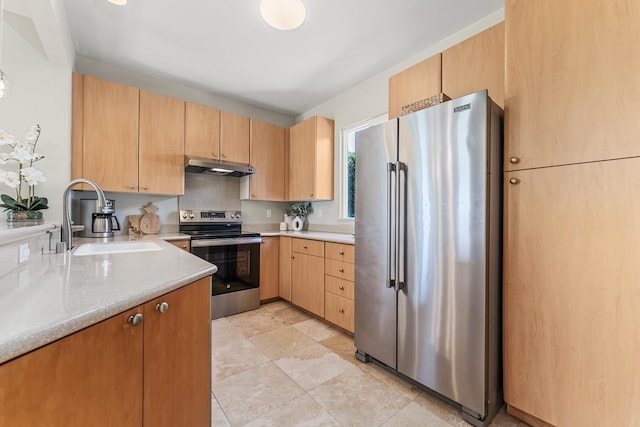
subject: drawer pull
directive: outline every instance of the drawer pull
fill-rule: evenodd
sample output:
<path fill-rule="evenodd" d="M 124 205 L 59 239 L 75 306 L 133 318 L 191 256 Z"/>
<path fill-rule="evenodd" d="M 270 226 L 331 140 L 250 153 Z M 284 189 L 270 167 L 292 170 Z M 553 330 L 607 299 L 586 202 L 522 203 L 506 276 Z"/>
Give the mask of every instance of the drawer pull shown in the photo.
<path fill-rule="evenodd" d="M 304 247 L 303 245 L 303 249 L 307 250 L 305 249 L 309 248 L 305 245 Z"/>
<path fill-rule="evenodd" d="M 337 270 L 341 273 L 344 273 L 344 268 L 340 268 Z"/>
<path fill-rule="evenodd" d="M 510 178 L 509 180 L 510 184 L 515 185 L 519 184 L 520 180 L 516 178 Z"/>
<path fill-rule="evenodd" d="M 338 253 L 340 254 L 338 255 L 342 255 L 340 256 L 344 255 L 344 251 L 340 250 Z"/>
<path fill-rule="evenodd" d="M 143 315 L 139 313 L 137 313 L 137 314 L 129 316 L 128 320 L 127 318 L 127 323 L 133 326 L 138 326 L 142 324 L 143 320 Z"/>
<path fill-rule="evenodd" d="M 166 302 L 161 302 L 163 303 L 158 303 L 155 308 L 159 313 L 165 313 L 167 312 L 169 308 L 169 304 Z"/>
<path fill-rule="evenodd" d="M 339 290 L 344 291 L 345 289 L 345 287 L 343 286 L 339 286 Z"/>
<path fill-rule="evenodd" d="M 510 159 L 509 159 L 512 164 L 516 164 L 520 162 L 520 159 L 517 157 L 510 157 Z"/>
<path fill-rule="evenodd" d="M 344 309 L 343 308 L 339 308 L 338 310 L 340 313 L 344 313 Z"/>

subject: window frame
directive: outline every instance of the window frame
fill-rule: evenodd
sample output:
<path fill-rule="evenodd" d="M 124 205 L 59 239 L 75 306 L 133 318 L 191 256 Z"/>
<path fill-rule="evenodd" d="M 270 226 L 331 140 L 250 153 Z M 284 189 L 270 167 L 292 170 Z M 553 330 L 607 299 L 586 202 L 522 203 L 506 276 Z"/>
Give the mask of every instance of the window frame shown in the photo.
<path fill-rule="evenodd" d="M 350 134 L 355 136 L 355 132 L 380 124 L 388 120 L 388 113 L 384 113 L 375 116 L 368 119 L 357 122 L 342 128 L 340 134 L 340 220 L 347 221 L 355 221 L 355 212 L 353 217 L 348 216 L 349 199 L 348 174 L 348 162 L 349 142 Z"/>

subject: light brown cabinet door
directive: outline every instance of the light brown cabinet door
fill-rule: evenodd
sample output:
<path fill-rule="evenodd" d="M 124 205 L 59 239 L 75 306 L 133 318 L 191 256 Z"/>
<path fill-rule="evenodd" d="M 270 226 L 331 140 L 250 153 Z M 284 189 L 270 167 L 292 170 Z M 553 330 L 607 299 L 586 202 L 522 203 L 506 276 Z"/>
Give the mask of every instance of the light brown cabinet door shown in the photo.
<path fill-rule="evenodd" d="M 292 276 L 292 297 L 291 302 L 310 312 L 324 318 L 324 258 L 305 254 L 295 253 L 292 256 L 291 278 Z"/>
<path fill-rule="evenodd" d="M 262 242 L 260 250 L 260 299 L 261 301 L 279 297 L 279 237 L 262 237 Z"/>
<path fill-rule="evenodd" d="M 287 301 L 291 301 L 291 279 L 292 249 L 292 238 L 288 237 L 279 237 L 279 296 Z"/>
<path fill-rule="evenodd" d="M 141 307 L 116 316 L 8 362 L 0 366 L 0 425 L 5 426 L 114 426 L 137 427 L 142 426 L 142 406 L 143 326 L 130 326 L 127 322 L 128 316 L 141 311 Z"/>
<path fill-rule="evenodd" d="M 489 97 L 502 108 L 504 105 L 505 46 L 504 27 L 504 21 L 442 52 L 442 91 L 452 99 L 484 89 L 488 89 Z"/>
<path fill-rule="evenodd" d="M 581 0 L 556 1 L 552 0 L 527 1 L 507 0 L 505 12 L 506 35 L 505 152 L 505 170 L 513 170 L 639 156 L 640 112 L 640 57 L 637 53 L 640 42 L 640 2 L 633 0 L 616 0 L 585 3 Z"/>
<path fill-rule="evenodd" d="M 327 291 L 325 294 L 325 312 L 324 316 L 326 320 L 350 332 L 354 333 L 354 301 L 339 295 Z"/>
<path fill-rule="evenodd" d="M 138 192 L 138 129 L 139 89 L 89 76 L 84 76 L 83 85 L 82 115 L 76 111 L 73 119 L 82 118 L 82 148 L 73 150 L 74 155 L 82 157 L 80 161 L 73 159 L 74 173 L 98 183 L 104 191 Z"/>
<path fill-rule="evenodd" d="M 266 200 L 281 201 L 285 200 L 285 138 L 286 128 L 257 120 L 251 118 L 250 145 L 250 163 L 257 171 L 249 177 L 250 191 L 250 200 Z"/>
<path fill-rule="evenodd" d="M 314 120 L 307 120 L 297 124 L 290 128 L 289 167 L 289 196 L 290 200 L 307 200 L 314 198 L 315 188 L 315 165 L 316 161 L 315 152 L 315 137 L 316 129 Z"/>
<path fill-rule="evenodd" d="M 210 426 L 211 390 L 211 374 L 210 309 L 211 287 L 210 276 L 144 304 L 144 426 L 152 427 L 189 426 Z"/>
<path fill-rule="evenodd" d="M 250 156 L 250 119 L 244 116 L 224 111 L 220 112 L 220 160 L 246 164 L 249 164 Z"/>
<path fill-rule="evenodd" d="M 640 243 L 640 198 L 629 195 L 637 195 L 640 187 L 640 157 L 507 173 L 505 182 L 504 319 L 504 365 L 505 399 L 510 406 L 556 426 L 640 425 L 640 415 L 637 404 L 640 400 L 640 310 L 640 292 L 638 287 Z"/>
<path fill-rule="evenodd" d="M 186 239 L 182 240 L 178 240 L 168 241 L 168 243 L 172 244 L 188 252 L 192 251 L 191 250 L 190 244 L 190 240 Z"/>
<path fill-rule="evenodd" d="M 139 165 L 139 191 L 145 193 L 179 195 L 184 194 L 184 157 L 185 101 L 146 91 L 140 91 Z"/>
<path fill-rule="evenodd" d="M 428 58 L 389 78 L 389 98 L 388 119 L 400 117 L 403 106 L 437 95 L 442 92 L 442 54 L 439 53 L 429 58 Z"/>
<path fill-rule="evenodd" d="M 332 200 L 334 195 L 334 157 L 334 121 L 317 115 L 290 128 L 289 154 L 288 193 L 289 200 Z"/>
<path fill-rule="evenodd" d="M 185 154 L 190 156 L 217 159 L 219 156 L 220 132 L 220 110 L 213 108 L 188 102 L 185 102 Z"/>

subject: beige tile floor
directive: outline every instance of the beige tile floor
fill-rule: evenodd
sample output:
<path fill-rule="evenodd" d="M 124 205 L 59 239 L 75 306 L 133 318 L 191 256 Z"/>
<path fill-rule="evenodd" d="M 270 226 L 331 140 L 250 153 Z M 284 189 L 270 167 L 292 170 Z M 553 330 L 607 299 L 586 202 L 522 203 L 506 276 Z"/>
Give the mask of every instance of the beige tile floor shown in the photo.
<path fill-rule="evenodd" d="M 283 301 L 263 305 L 259 309 L 212 321 L 212 426 L 436 426 L 467 426 L 460 412 L 372 363 L 364 364 L 354 358 L 355 349 L 352 337 L 300 311 Z M 491 425 L 498 427 L 518 427 L 526 425 L 505 413 L 503 408 Z"/>

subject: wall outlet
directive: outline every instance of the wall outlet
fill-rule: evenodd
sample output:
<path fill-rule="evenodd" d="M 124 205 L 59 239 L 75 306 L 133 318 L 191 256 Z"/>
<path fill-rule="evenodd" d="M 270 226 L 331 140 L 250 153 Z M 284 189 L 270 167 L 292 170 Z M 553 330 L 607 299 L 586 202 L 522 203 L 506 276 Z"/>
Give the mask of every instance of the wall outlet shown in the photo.
<path fill-rule="evenodd" d="M 23 263 L 27 261 L 29 257 L 30 253 L 30 251 L 28 243 L 27 243 L 19 245 L 19 249 L 18 262 Z"/>
<path fill-rule="evenodd" d="M 271 209 L 267 209 L 266 212 L 266 216 L 267 218 L 271 218 L 272 216 L 272 211 Z"/>

